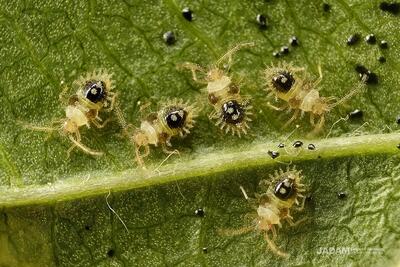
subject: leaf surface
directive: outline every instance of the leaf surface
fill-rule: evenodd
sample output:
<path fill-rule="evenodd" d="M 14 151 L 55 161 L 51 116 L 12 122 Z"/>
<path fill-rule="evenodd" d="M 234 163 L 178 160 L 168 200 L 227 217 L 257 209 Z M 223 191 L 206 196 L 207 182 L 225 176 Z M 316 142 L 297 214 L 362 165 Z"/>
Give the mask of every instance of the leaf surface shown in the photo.
<path fill-rule="evenodd" d="M 324 11 L 322 1 L 191 1 L 98 1 L 80 2 L 0 1 L 0 255 L 0 266 L 311 266 L 394 266 L 399 263 L 400 205 L 399 135 L 396 123 L 399 99 L 399 56 L 398 16 L 380 10 L 378 1 L 339 0 L 332 3 L 330 11 Z M 82 132 L 84 144 L 106 153 L 102 158 L 94 158 L 75 150 L 67 160 L 68 140 L 55 134 L 46 139 L 46 134 L 22 129 L 21 121 L 45 126 L 63 117 L 65 111 L 57 99 L 63 84 L 70 86 L 81 74 L 103 67 L 113 74 L 122 108 L 129 122 L 138 126 L 143 116 L 139 105 L 148 104 L 153 111 L 167 98 L 179 97 L 204 107 L 190 136 L 173 140 L 173 146 L 181 152 L 167 159 L 159 148 L 154 148 L 146 162 L 149 170 L 143 172 L 135 165 L 132 145 L 119 136 L 120 129 L 115 121 L 102 130 L 90 129 Z M 355 65 L 363 65 L 377 75 L 379 83 L 368 85 L 365 91 L 328 114 L 323 133 L 310 141 L 304 137 L 311 131 L 307 116 L 295 122 L 301 126 L 288 138 L 295 126 L 280 129 L 291 115 L 269 109 L 261 71 L 266 65 L 288 62 L 306 68 L 314 80 L 318 78 L 318 65 L 322 68 L 323 78 L 319 86 L 321 96 L 343 97 L 360 83 Z M 217 229 L 235 229 L 246 226 L 245 215 L 252 211 L 239 189 L 242 185 L 250 196 L 257 192 L 257 183 L 279 168 L 285 169 L 289 165 L 302 170 L 309 197 L 304 210 L 295 214 L 295 219 L 307 218 L 306 222 L 296 227 L 282 226 L 275 243 L 292 256 L 286 261 L 273 254 L 260 234 L 254 231 L 240 236 L 220 236 Z M 241 50 L 233 56 L 232 76 L 242 80 L 241 93 L 251 96 L 255 114 L 250 133 L 241 139 L 223 134 L 206 115 L 211 111 L 201 86 L 193 81 L 189 72 L 177 70 L 177 63 L 194 62 L 207 67 L 237 43 L 255 41 L 255 48 Z M 167 30 L 176 33 L 176 43 L 168 46 L 161 38 Z M 187 5 L 194 11 L 194 21 L 188 22 L 180 12 Z M 257 25 L 256 14 L 266 14 L 268 26 L 264 31 Z M 355 109 L 363 110 L 363 119 L 342 119 Z M 362 38 L 355 46 L 347 46 L 346 39 L 357 32 Z M 272 54 L 287 45 L 290 53 L 276 59 Z M 377 44 L 371 45 L 364 41 L 365 36 L 372 33 L 377 37 Z M 295 34 L 300 46 L 291 47 L 287 40 Z M 292 147 L 293 140 L 302 140 L 305 145 L 297 150 Z M 268 150 L 279 151 L 280 156 L 273 160 L 268 154 Z M 388 50 L 378 47 L 381 40 L 389 42 Z M 204 217 L 194 214 L 199 207 L 205 211 Z M 287 146 L 283 149 L 276 148 L 281 141 Z M 306 149 L 312 142 L 317 150 Z M 380 56 L 385 56 L 385 64 L 378 61 Z"/>

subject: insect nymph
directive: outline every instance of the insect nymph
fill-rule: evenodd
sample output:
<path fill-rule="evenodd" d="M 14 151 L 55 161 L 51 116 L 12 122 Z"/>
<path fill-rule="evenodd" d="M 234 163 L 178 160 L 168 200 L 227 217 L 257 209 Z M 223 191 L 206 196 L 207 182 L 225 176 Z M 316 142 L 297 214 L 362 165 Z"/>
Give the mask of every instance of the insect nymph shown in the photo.
<path fill-rule="evenodd" d="M 172 146 L 170 142 L 171 138 L 177 136 L 184 137 L 190 133 L 190 129 L 193 128 L 195 121 L 194 119 L 197 115 L 197 110 L 194 106 L 179 100 L 174 99 L 161 105 L 161 108 L 156 112 L 150 113 L 141 123 L 140 128 L 136 129 L 132 132 L 129 132 L 129 128 L 133 125 L 127 125 L 121 114 L 119 119 L 125 133 L 134 145 L 135 149 L 136 160 L 140 166 L 144 167 L 144 163 L 143 158 L 148 156 L 150 153 L 150 145 L 156 146 L 160 145 L 165 153 L 170 154 L 176 151 L 171 151 L 167 148 Z M 141 153 L 142 146 L 144 149 L 144 154 Z"/>
<path fill-rule="evenodd" d="M 249 103 L 250 101 L 250 97 L 241 97 L 240 90 L 238 83 L 234 82 L 228 73 L 231 63 L 233 54 L 242 48 L 245 47 L 253 46 L 253 43 L 244 43 L 236 46 L 230 50 L 213 64 L 208 68 L 204 68 L 196 64 L 190 63 L 185 63 L 180 66 L 191 70 L 193 79 L 195 81 L 207 85 L 208 102 L 213 106 L 214 111 L 209 115 L 210 119 L 215 119 L 218 127 L 226 133 L 231 132 L 233 136 L 236 134 L 240 137 L 242 133 L 246 134 L 249 127 L 248 122 L 252 121 L 249 117 L 253 114 L 249 110 L 252 108 Z M 202 78 L 197 77 L 197 72 L 201 72 Z M 222 64 L 226 62 L 227 67 L 224 69 Z"/>
<path fill-rule="evenodd" d="M 294 169 L 290 170 L 289 167 L 285 173 L 282 170 L 276 171 L 274 175 L 270 175 L 271 181 L 264 180 L 260 181 L 260 186 L 263 192 L 262 194 L 255 194 L 256 199 L 249 198 L 243 187 L 240 187 L 245 198 L 251 203 L 256 211 L 247 215 L 247 217 L 253 218 L 251 225 L 235 230 L 222 230 L 222 234 L 232 235 L 236 235 L 245 233 L 254 230 L 263 234 L 265 239 L 267 242 L 270 249 L 276 254 L 283 257 L 287 257 L 288 254 L 280 250 L 273 241 L 277 235 L 277 227 L 281 228 L 283 219 L 287 221 L 289 225 L 294 226 L 303 221 L 304 219 L 295 223 L 291 214 L 291 211 L 295 209 L 302 210 L 304 207 L 305 196 L 302 194 L 306 191 L 304 186 L 301 182 L 302 179 L 301 172 Z M 272 240 L 269 235 L 270 231 L 272 234 Z"/>
<path fill-rule="evenodd" d="M 295 67 L 287 63 L 279 64 L 281 65 L 268 67 L 264 72 L 264 77 L 266 81 L 268 96 L 274 95 L 276 99 L 284 100 L 285 102 L 284 106 L 279 107 L 274 106 L 268 102 L 269 106 L 276 110 L 281 111 L 287 109 L 294 110 L 293 116 L 285 123 L 284 127 L 288 126 L 288 125 L 300 116 L 302 117 L 306 111 L 310 113 L 310 123 L 314 128 L 313 133 L 318 133 L 322 128 L 325 122 L 325 114 L 332 110 L 333 108 L 349 99 L 361 90 L 364 85 L 366 77 L 363 77 L 362 82 L 337 102 L 335 97 L 321 97 L 317 88 L 322 79 L 322 72 L 319 66 L 319 80 L 313 81 L 303 68 Z M 315 123 L 315 117 L 319 117 L 319 121 Z"/>
<path fill-rule="evenodd" d="M 99 113 L 101 110 L 110 111 L 113 109 L 116 96 L 116 93 L 112 92 L 114 88 L 110 73 L 109 75 L 105 70 L 100 70 L 89 73 L 73 82 L 73 88 L 77 92 L 69 97 L 65 96 L 70 89 L 66 86 L 59 96 L 60 100 L 65 107 L 65 118 L 53 122 L 51 127 L 45 127 L 29 125 L 24 125 L 24 127 L 32 130 L 49 132 L 58 131 L 62 135 L 66 135 L 73 145 L 67 151 L 68 155 L 76 146 L 84 152 L 91 155 L 99 156 L 103 154 L 103 152 L 93 150 L 82 144 L 81 140 L 80 127 L 85 126 L 89 128 L 91 123 L 98 128 L 103 128 L 108 121 L 109 120 L 104 121 L 99 117 Z"/>

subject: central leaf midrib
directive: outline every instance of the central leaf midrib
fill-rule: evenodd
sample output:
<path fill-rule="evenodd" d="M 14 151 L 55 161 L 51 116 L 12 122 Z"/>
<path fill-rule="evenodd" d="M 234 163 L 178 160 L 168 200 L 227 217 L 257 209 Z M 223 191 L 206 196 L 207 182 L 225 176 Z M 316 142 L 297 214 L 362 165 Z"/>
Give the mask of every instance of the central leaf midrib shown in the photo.
<path fill-rule="evenodd" d="M 285 162 L 295 163 L 307 160 L 313 160 L 337 158 L 349 156 L 383 154 L 394 154 L 400 151 L 397 147 L 400 139 L 400 133 L 392 133 L 390 134 L 382 134 L 313 140 L 306 141 L 303 147 L 295 149 L 288 143 L 284 149 L 277 149 L 277 143 L 262 143 L 254 144 L 236 151 L 228 148 L 223 151 L 204 154 L 190 160 L 177 159 L 170 163 L 158 168 L 157 165 L 149 166 L 147 170 L 132 169 L 116 173 L 90 173 L 90 179 L 84 180 L 89 174 L 81 174 L 63 179 L 50 185 L 22 187 L 3 187 L 0 191 L 0 208 L 28 205 L 49 204 L 56 202 L 76 199 L 104 194 L 110 191 L 116 192 L 123 191 L 180 180 L 185 180 L 197 177 L 204 177 L 227 172 L 232 170 L 239 171 L 259 167 L 276 165 Z M 280 153 L 279 158 L 273 159 L 268 155 L 268 150 L 274 150 Z M 306 148 L 309 143 L 315 144 L 316 150 L 310 150 Z"/>

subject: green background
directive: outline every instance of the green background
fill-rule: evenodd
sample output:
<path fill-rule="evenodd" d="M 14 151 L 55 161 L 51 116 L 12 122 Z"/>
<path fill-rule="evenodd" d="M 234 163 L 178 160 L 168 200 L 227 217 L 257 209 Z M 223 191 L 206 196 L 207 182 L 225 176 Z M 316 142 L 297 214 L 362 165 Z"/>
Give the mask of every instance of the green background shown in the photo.
<path fill-rule="evenodd" d="M 166 1 L 32 1 L 0 2 L 0 266 L 278 266 L 295 265 L 386 266 L 398 263 L 399 243 L 399 160 L 396 146 L 400 139 L 395 122 L 398 114 L 399 90 L 399 17 L 379 11 L 379 1 L 332 0 L 330 12 L 323 12 L 322 1 Z M 106 153 L 102 158 L 94 158 L 75 150 L 67 160 L 68 139 L 55 135 L 46 140 L 46 134 L 24 130 L 17 121 L 45 125 L 64 116 L 64 110 L 58 101 L 62 81 L 69 85 L 83 73 L 104 67 L 113 74 L 123 110 L 129 122 L 138 125 L 145 114 L 140 114 L 138 102 L 149 103 L 154 111 L 166 97 L 179 97 L 204 106 L 190 137 L 171 142 L 182 154 L 173 157 L 157 172 L 153 171 L 166 156 L 158 149 L 153 149 L 150 158 L 146 159 L 149 171 L 139 170 L 133 160 L 133 146 L 117 135 L 121 132 L 115 121 L 102 130 L 83 130 L 83 142 L 88 146 Z M 309 142 L 304 138 L 311 130 L 307 117 L 296 122 L 301 126 L 287 141 L 286 136 L 295 128 L 280 129 L 291 115 L 268 109 L 261 71 L 267 66 L 284 61 L 306 68 L 313 78 L 318 78 L 317 66 L 321 65 L 324 77 L 320 85 L 321 95 L 342 97 L 359 83 L 355 64 L 363 64 L 378 75 L 379 82 L 328 114 L 324 134 Z M 234 237 L 219 236 L 217 229 L 236 228 L 246 225 L 243 216 L 251 210 L 238 188 L 242 184 L 252 196 L 259 181 L 278 168 L 286 168 L 287 163 L 294 163 L 304 174 L 311 198 L 303 213 L 296 214 L 296 218 L 309 217 L 309 222 L 291 229 L 286 223 L 279 232 L 276 243 L 292 256 L 286 261 L 271 253 L 261 235 L 255 233 Z M 232 76 L 243 79 L 242 94 L 252 96 L 255 114 L 250 133 L 242 139 L 222 134 L 206 116 L 211 110 L 199 85 L 192 81 L 190 73 L 177 70 L 176 65 L 188 61 L 208 66 L 236 44 L 251 41 L 257 45 L 235 54 Z M 282 141 L 289 147 L 297 138 L 317 146 L 317 151 L 287 149 L 275 162 L 266 152 Z M 373 32 L 379 41 L 388 40 L 389 49 L 383 50 L 362 40 L 352 48 L 346 45 L 347 37 L 357 32 L 363 37 Z M 339 121 L 331 130 L 332 142 L 325 138 L 332 124 L 356 108 L 364 112 L 363 121 Z M 281 58 L 271 56 L 294 35 L 298 37 L 300 45 Z M 317 254 L 320 247 L 351 247 L 359 250 L 348 254 Z M 178 41 L 172 46 L 165 45 L 161 35 L 170 30 L 175 32 Z M 261 13 L 268 17 L 268 30 L 260 30 L 254 18 Z M 129 234 L 107 206 L 105 198 L 110 190 L 109 202 L 129 228 Z M 188 5 L 194 12 L 195 19 L 190 23 L 181 16 L 181 9 Z M 198 217 L 193 213 L 199 206 L 205 210 L 205 218 Z M 340 191 L 348 193 L 346 199 L 337 199 Z M 374 248 L 383 249 L 375 255 L 367 250 Z M 387 63 L 379 63 L 377 57 L 386 56 Z"/>

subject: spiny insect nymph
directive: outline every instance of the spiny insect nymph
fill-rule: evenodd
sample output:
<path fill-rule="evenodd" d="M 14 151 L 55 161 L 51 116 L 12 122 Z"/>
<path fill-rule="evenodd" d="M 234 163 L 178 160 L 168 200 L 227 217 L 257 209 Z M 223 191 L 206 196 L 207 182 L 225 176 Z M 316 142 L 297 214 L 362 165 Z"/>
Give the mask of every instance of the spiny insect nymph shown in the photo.
<path fill-rule="evenodd" d="M 142 121 L 139 129 L 135 129 L 132 134 L 127 131 L 132 126 L 126 124 L 123 117 L 119 115 L 121 123 L 125 133 L 129 136 L 130 139 L 135 146 L 135 150 L 136 160 L 141 167 L 144 167 L 144 163 L 143 158 L 149 155 L 150 151 L 149 145 L 153 145 L 156 146 L 161 145 L 164 152 L 168 154 L 174 153 L 176 151 L 171 151 L 167 148 L 172 146 L 170 142 L 171 138 L 175 136 L 185 137 L 186 135 L 190 133 L 190 129 L 193 128 L 195 121 L 194 119 L 197 115 L 197 110 L 194 106 L 179 100 L 174 99 L 161 105 L 161 107 L 158 112 L 151 113 Z M 143 146 L 144 150 L 144 154 L 140 151 Z"/>
<path fill-rule="evenodd" d="M 64 89 L 58 97 L 65 107 L 65 118 L 53 122 L 52 125 L 60 125 L 55 127 L 45 127 L 29 125 L 23 125 L 27 128 L 32 130 L 49 132 L 58 131 L 62 135 L 66 135 L 73 144 L 68 150 L 68 156 L 75 147 L 77 147 L 87 154 L 98 156 L 104 154 L 101 152 L 92 150 L 81 143 L 81 135 L 79 130 L 83 125 L 90 129 L 90 124 L 94 125 L 98 128 L 103 128 L 108 121 L 109 120 L 102 122 L 102 120 L 98 115 L 101 110 L 106 107 L 105 111 L 111 111 L 113 108 L 116 96 L 115 92 L 111 92 L 114 88 L 110 73 L 109 75 L 105 70 L 99 70 L 85 75 L 73 82 L 73 86 L 76 91 L 76 93 L 68 97 L 66 95 L 69 90 L 69 87 L 64 87 Z"/>
<path fill-rule="evenodd" d="M 196 64 L 190 63 L 185 63 L 180 66 L 184 68 L 191 69 L 193 80 L 200 83 L 207 84 L 208 100 L 215 110 L 209 115 L 210 119 L 215 119 L 218 127 L 226 133 L 231 132 L 233 136 L 236 134 L 240 137 L 242 133 L 246 134 L 249 127 L 248 122 L 252 120 L 249 118 L 252 114 L 249 110 L 252 108 L 249 103 L 251 98 L 241 96 L 239 87 L 228 74 L 232 59 L 233 54 L 242 48 L 251 46 L 255 43 L 243 43 L 236 46 L 229 51 L 208 68 L 204 68 Z M 197 77 L 197 72 L 201 72 L 202 78 Z M 225 69 L 222 64 L 226 62 Z"/>
<path fill-rule="evenodd" d="M 321 97 L 317 88 L 322 79 L 322 72 L 319 66 L 319 72 L 320 76 L 318 80 L 313 81 L 303 68 L 295 67 L 287 63 L 283 63 L 276 66 L 270 66 L 263 72 L 267 87 L 268 96 L 274 95 L 276 99 L 280 99 L 286 102 L 282 107 L 278 107 L 274 106 L 268 102 L 269 106 L 274 109 L 280 111 L 287 109 L 294 110 L 293 116 L 285 123 L 284 127 L 288 126 L 288 125 L 300 116 L 302 117 L 306 111 L 310 113 L 310 123 L 314 128 L 313 133 L 318 133 L 323 127 L 325 120 L 325 114 L 332 110 L 333 108 L 349 99 L 361 90 L 364 85 L 365 77 L 363 77 L 362 82 L 341 99 L 337 101 L 335 97 Z M 319 117 L 319 121 L 315 123 L 315 117 Z"/>
<path fill-rule="evenodd" d="M 245 233 L 255 229 L 258 232 L 262 232 L 266 241 L 267 241 L 269 248 L 276 254 L 283 257 L 288 257 L 288 254 L 280 250 L 273 241 L 277 235 L 277 227 L 281 228 L 283 219 L 287 221 L 289 225 L 294 226 L 304 221 L 304 219 L 295 223 L 290 211 L 296 208 L 301 211 L 304 207 L 305 196 L 302 194 L 306 191 L 304 186 L 301 182 L 302 178 L 301 172 L 293 168 L 291 171 L 289 167 L 285 173 L 282 170 L 276 171 L 274 175 L 270 175 L 271 180 L 261 180 L 260 184 L 263 194 L 255 194 L 256 199 L 250 199 L 242 186 L 240 188 L 245 198 L 251 203 L 256 211 L 247 215 L 249 217 L 253 218 L 252 225 L 244 227 L 240 229 L 232 230 L 225 230 L 221 232 L 230 235 L 236 235 Z M 270 231 L 272 234 L 272 240 L 269 236 Z"/>

